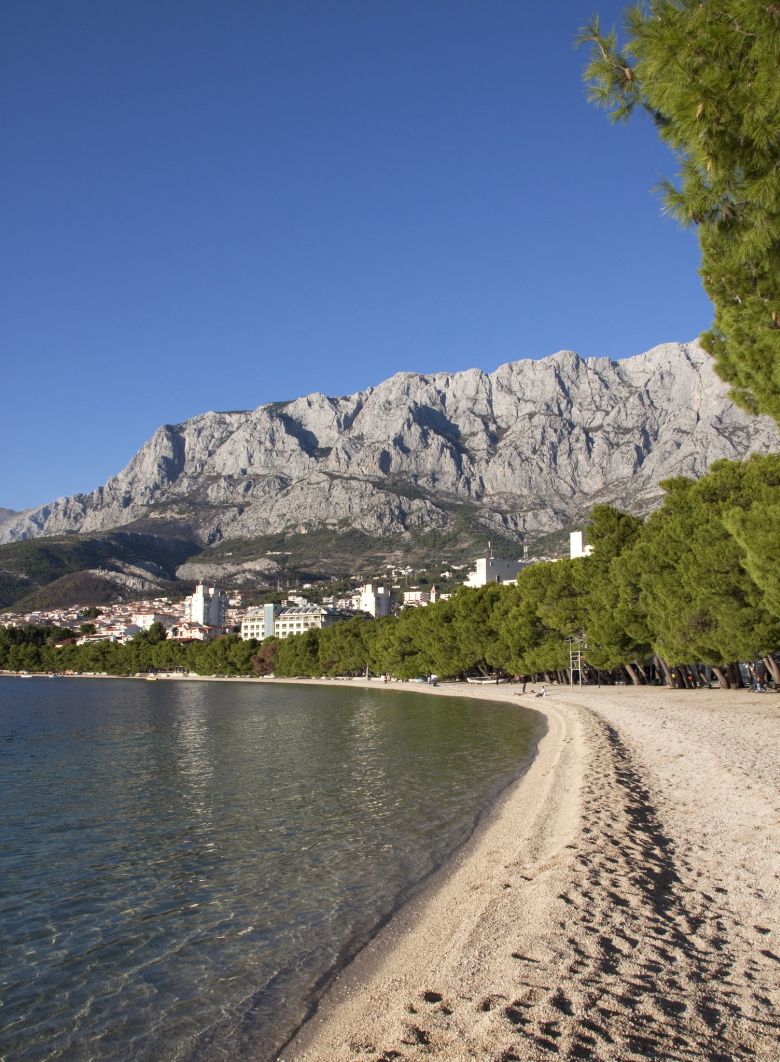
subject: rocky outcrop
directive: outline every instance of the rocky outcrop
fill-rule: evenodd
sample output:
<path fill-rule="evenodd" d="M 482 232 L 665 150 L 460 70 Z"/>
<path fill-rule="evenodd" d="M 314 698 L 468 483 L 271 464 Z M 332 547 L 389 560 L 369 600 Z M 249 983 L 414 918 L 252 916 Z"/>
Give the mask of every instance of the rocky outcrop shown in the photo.
<path fill-rule="evenodd" d="M 0 507 L 0 527 L 20 516 L 18 511 Z"/>
<path fill-rule="evenodd" d="M 184 582 L 212 582 L 219 581 L 226 582 L 232 587 L 268 585 L 275 579 L 284 575 L 284 569 L 279 563 L 268 558 L 261 558 L 233 562 L 221 557 L 219 564 L 196 560 L 180 565 L 176 572 L 177 578 Z"/>
<path fill-rule="evenodd" d="M 355 528 L 379 536 L 452 526 L 453 514 L 467 506 L 481 523 L 513 537 L 556 530 L 581 518 L 594 503 L 605 501 L 641 513 L 659 500 L 661 480 L 676 475 L 701 476 L 714 460 L 780 449 L 780 438 L 771 420 L 749 416 L 733 406 L 709 359 L 697 343 L 661 345 L 642 355 L 615 362 L 605 358 L 584 360 L 567 350 L 538 361 L 515 361 L 488 373 L 477 370 L 427 375 L 401 372 L 372 389 L 336 399 L 318 393 L 240 413 L 207 413 L 180 424 L 162 426 L 123 471 L 93 493 L 65 498 L 6 520 L 0 527 L 0 542 L 67 532 L 92 532 L 118 527 L 185 524 L 201 543 L 322 527 Z"/>

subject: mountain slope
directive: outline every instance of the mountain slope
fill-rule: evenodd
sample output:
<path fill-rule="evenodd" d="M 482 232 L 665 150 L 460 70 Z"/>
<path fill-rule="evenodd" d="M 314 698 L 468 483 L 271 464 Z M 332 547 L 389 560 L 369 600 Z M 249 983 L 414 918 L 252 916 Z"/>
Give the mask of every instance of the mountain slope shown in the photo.
<path fill-rule="evenodd" d="M 0 542 L 67 533 L 92 533 L 118 528 L 160 535 L 172 527 L 203 544 L 322 528 L 353 529 L 381 538 L 450 528 L 467 514 L 487 530 L 515 540 L 558 530 L 582 519 L 593 503 L 607 501 L 634 511 L 646 511 L 659 499 L 660 481 L 673 475 L 701 475 L 714 460 L 780 448 L 777 430 L 766 418 L 751 418 L 734 408 L 699 344 L 667 344 L 627 360 L 582 359 L 568 350 L 538 361 L 509 362 L 490 374 L 477 370 L 427 376 L 403 372 L 372 388 L 347 397 L 330 398 L 318 393 L 240 413 L 207 413 L 180 424 L 162 426 L 123 471 L 91 494 L 62 499 L 3 521 Z"/>
<path fill-rule="evenodd" d="M 38 608 L 102 602 L 169 592 L 176 582 L 176 570 L 198 549 L 195 543 L 183 538 L 135 534 L 120 531 L 94 535 L 49 536 L 0 546 L 0 607 Z"/>

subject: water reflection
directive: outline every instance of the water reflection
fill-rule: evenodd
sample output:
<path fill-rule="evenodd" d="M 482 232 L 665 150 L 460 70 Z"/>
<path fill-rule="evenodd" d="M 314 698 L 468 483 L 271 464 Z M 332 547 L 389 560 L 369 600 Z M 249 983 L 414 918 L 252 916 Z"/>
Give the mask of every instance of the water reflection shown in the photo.
<path fill-rule="evenodd" d="M 211 809 L 208 797 L 208 788 L 213 778 L 214 768 L 211 757 L 208 712 L 208 702 L 202 685 L 190 687 L 180 683 L 175 686 L 172 698 L 174 714 L 173 724 L 178 735 L 175 751 L 178 755 L 178 771 L 182 778 L 182 797 L 188 804 L 195 821 L 200 820 L 202 828 L 207 829 L 210 823 Z M 209 840 L 208 847 L 215 847 L 215 842 Z"/>
<path fill-rule="evenodd" d="M 6 754 L 5 821 L 0 831 L 0 927 L 8 944 L 1 956 L 4 995 L 0 1054 L 19 1059 L 139 1060 L 264 1058 L 301 1016 L 310 992 L 324 973 L 367 937 L 405 891 L 444 858 L 470 831 L 477 810 L 514 773 L 530 739 L 530 721 L 514 708 L 392 692 L 329 687 L 34 680 L 24 683 L 0 679 L 1 731 L 15 735 Z"/>

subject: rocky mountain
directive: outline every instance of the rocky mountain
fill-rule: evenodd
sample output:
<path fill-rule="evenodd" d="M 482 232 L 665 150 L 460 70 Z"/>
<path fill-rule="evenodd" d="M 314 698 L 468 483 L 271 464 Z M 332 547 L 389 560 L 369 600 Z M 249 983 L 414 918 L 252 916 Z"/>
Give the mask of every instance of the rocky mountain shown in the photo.
<path fill-rule="evenodd" d="M 180 424 L 162 426 L 119 474 L 90 494 L 75 495 L 5 519 L 0 526 L 0 541 L 11 542 L 44 536 L 123 529 L 147 534 L 184 536 L 202 545 L 279 534 L 302 534 L 316 529 L 349 530 L 380 538 L 451 529 L 459 520 L 516 541 L 573 526 L 599 501 L 642 513 L 658 502 L 661 480 L 676 475 L 700 476 L 718 458 L 738 459 L 752 452 L 780 449 L 780 438 L 771 420 L 750 417 L 734 407 L 698 343 L 664 345 L 626 360 L 586 359 L 566 350 L 539 361 L 523 360 L 503 365 L 490 374 L 479 370 L 427 375 L 400 372 L 377 386 L 350 396 L 334 398 L 317 393 L 244 412 L 206 413 Z"/>

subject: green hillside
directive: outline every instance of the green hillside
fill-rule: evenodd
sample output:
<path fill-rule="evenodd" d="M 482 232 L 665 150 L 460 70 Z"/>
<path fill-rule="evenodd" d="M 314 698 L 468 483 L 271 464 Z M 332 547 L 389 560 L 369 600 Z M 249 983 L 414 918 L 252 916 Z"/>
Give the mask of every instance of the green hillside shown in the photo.
<path fill-rule="evenodd" d="M 164 583 L 175 579 L 175 569 L 197 549 L 191 541 L 179 538 L 173 539 L 123 532 L 112 532 L 106 535 L 50 537 L 0 545 L 0 608 L 8 608 L 18 603 L 23 607 L 54 607 L 81 602 L 86 599 L 70 600 L 79 587 L 79 582 L 70 577 L 98 568 L 108 571 L 121 572 L 125 565 L 143 568 L 151 578 Z M 92 576 L 96 602 L 106 600 L 104 580 Z M 82 581 L 80 589 L 86 592 L 88 584 Z M 49 588 L 48 593 L 41 595 L 44 588 Z"/>

